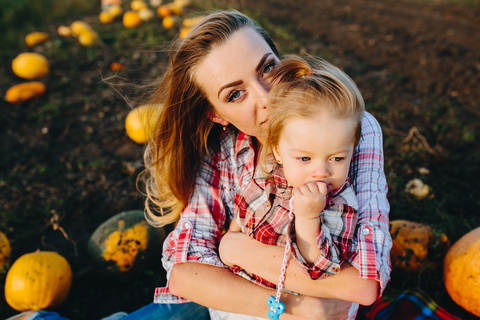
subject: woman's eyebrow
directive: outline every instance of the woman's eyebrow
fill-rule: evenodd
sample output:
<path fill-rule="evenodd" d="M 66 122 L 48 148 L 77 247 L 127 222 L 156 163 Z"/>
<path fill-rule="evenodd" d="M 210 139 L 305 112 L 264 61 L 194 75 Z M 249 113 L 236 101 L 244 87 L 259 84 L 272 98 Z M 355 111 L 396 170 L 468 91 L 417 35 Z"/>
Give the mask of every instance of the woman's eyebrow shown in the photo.
<path fill-rule="evenodd" d="M 239 85 L 243 83 L 243 81 L 242 80 L 238 80 L 227 84 L 220 87 L 218 91 L 217 97 L 219 97 L 221 92 L 225 89 L 230 87 Z M 257 71 L 261 68 L 265 61 L 272 53 L 271 52 L 263 55 L 258 64 L 255 70 Z"/>
<path fill-rule="evenodd" d="M 239 80 L 232 82 L 225 85 L 224 85 L 219 89 L 217 97 L 219 97 L 221 92 L 225 89 L 231 87 L 239 85 L 243 83 L 243 81 L 242 80 Z"/>
<path fill-rule="evenodd" d="M 272 54 L 273 53 L 267 53 L 264 55 L 263 56 L 259 62 L 258 66 L 257 64 L 256 71 L 257 71 L 261 68 L 268 56 Z"/>

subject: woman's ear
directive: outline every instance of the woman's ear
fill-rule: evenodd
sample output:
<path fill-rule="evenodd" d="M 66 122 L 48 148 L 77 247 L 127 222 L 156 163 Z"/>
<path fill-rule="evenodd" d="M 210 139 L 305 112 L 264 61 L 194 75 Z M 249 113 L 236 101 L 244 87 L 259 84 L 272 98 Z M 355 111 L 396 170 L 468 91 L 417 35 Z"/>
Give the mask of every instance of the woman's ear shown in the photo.
<path fill-rule="evenodd" d="M 207 115 L 209 119 L 216 123 L 217 123 L 225 127 L 229 125 L 229 122 L 223 119 L 214 113 L 213 112 L 209 112 Z"/>

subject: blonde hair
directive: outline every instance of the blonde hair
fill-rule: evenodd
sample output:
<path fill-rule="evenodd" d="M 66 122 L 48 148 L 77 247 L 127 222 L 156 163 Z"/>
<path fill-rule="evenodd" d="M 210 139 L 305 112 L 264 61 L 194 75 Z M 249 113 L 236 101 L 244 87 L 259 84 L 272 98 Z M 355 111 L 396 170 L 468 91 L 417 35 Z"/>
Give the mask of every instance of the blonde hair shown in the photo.
<path fill-rule="evenodd" d="M 272 153 L 278 147 L 281 135 L 285 127 L 293 118 L 310 118 L 322 112 L 327 112 L 335 119 L 350 119 L 355 123 L 354 140 L 354 146 L 357 147 L 361 134 L 361 123 L 365 109 L 364 101 L 359 90 L 351 78 L 338 68 L 319 58 L 307 57 L 308 61 L 294 55 L 288 55 L 278 64 L 274 71 L 272 81 L 274 85 L 269 94 L 267 104 L 269 115 L 268 135 L 260 157 L 261 168 L 267 173 L 273 168 L 267 168 L 267 156 Z"/>
<path fill-rule="evenodd" d="M 217 138 L 218 133 L 208 115 L 213 113 L 213 108 L 195 77 L 196 68 L 213 49 L 226 42 L 233 33 L 245 28 L 250 28 L 258 33 L 267 43 L 278 57 L 278 52 L 273 42 L 266 32 L 248 17 L 234 10 L 216 12 L 207 16 L 189 32 L 185 38 L 176 40 L 172 46 L 170 54 L 170 64 L 149 104 L 156 109 L 151 115 L 157 114 L 151 134 L 152 138 L 148 143 L 144 155 L 145 169 L 138 178 L 144 182 L 147 196 L 145 203 L 147 221 L 154 226 L 160 227 L 177 221 L 182 211 L 188 203 L 193 192 L 195 180 L 196 170 L 209 145 Z"/>

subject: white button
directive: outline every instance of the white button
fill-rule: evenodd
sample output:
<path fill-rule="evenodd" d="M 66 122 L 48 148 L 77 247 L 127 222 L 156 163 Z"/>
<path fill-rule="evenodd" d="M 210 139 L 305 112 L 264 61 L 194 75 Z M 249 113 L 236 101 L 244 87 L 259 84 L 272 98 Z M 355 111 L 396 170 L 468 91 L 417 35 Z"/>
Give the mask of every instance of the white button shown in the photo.
<path fill-rule="evenodd" d="M 184 228 L 189 229 L 190 226 L 188 222 L 185 222 L 184 224 Z"/>
<path fill-rule="evenodd" d="M 364 228 L 362 231 L 362 234 L 365 235 L 369 235 L 370 231 L 368 228 Z"/>

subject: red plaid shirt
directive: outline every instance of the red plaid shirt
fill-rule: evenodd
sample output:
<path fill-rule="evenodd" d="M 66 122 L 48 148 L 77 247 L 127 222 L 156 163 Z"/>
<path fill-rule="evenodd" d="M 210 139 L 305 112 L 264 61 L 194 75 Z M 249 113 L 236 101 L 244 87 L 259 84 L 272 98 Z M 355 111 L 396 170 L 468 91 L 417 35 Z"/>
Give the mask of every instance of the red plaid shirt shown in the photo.
<path fill-rule="evenodd" d="M 164 243 L 162 262 L 169 276 L 173 266 L 178 263 L 195 262 L 221 267 L 225 267 L 218 257 L 218 245 L 227 222 L 233 220 L 235 196 L 243 190 L 253 178 L 254 170 L 254 151 L 250 137 L 230 127 L 220 133 L 220 142 L 218 148 L 208 156 L 204 156 L 204 161 L 198 168 L 194 191 L 188 205 L 182 213 L 176 228 L 168 236 Z M 365 279 L 376 279 L 383 290 L 390 277 L 390 258 L 389 254 L 392 243 L 389 231 L 389 205 L 386 198 L 387 188 L 383 165 L 382 133 L 379 124 L 372 115 L 366 112 L 362 122 L 362 136 L 352 158 L 349 175 L 359 205 L 357 225 L 352 243 L 346 252 L 346 261 L 359 270 L 359 277 Z M 173 303 L 186 302 L 187 300 L 171 295 L 167 287 L 155 289 L 154 303 Z"/>
<path fill-rule="evenodd" d="M 296 244 L 294 225 L 289 217 L 290 206 L 289 202 L 292 196 L 292 188 L 288 186 L 282 168 L 276 168 L 272 173 L 272 180 L 266 179 L 261 169 L 257 168 L 254 177 L 243 191 L 235 196 L 234 216 L 243 233 L 260 242 L 270 245 L 284 246 L 290 241 L 293 256 L 299 264 L 302 271 L 313 279 L 323 278 L 329 275 L 334 275 L 340 271 L 340 266 L 345 260 L 347 251 L 351 244 L 357 221 L 357 210 L 358 206 L 353 189 L 347 180 L 341 188 L 332 192 L 327 198 L 326 206 L 320 216 L 322 222 L 319 236 L 315 240 L 321 253 L 313 264 L 307 263 L 302 256 Z M 229 268 L 235 273 L 244 277 L 257 284 L 275 289 L 275 285 L 237 266 Z M 374 260 L 375 256 L 372 251 L 370 258 Z"/>

